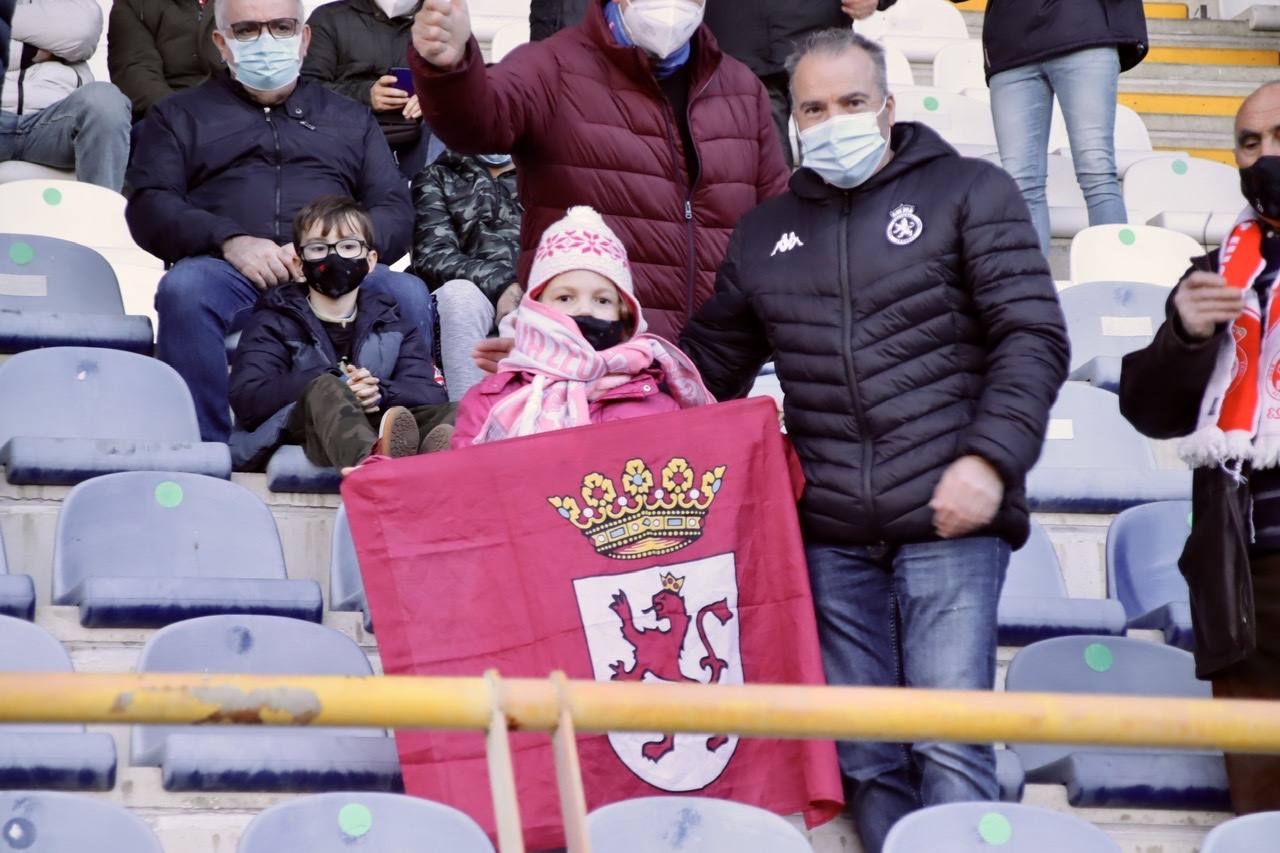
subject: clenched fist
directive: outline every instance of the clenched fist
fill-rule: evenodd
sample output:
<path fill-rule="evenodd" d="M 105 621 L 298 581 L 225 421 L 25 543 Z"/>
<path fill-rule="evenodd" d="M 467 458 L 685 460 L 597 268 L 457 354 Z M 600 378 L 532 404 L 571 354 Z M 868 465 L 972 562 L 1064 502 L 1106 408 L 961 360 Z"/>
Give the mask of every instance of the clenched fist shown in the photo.
<path fill-rule="evenodd" d="M 469 12 L 465 0 L 426 0 L 415 17 L 412 29 L 412 38 L 414 47 L 424 60 L 440 69 L 452 69 L 461 61 L 472 33 Z"/>
<path fill-rule="evenodd" d="M 1004 486 L 999 474 L 984 458 L 974 455 L 968 455 L 959 458 L 949 466 L 934 491 L 930 505 L 934 513 L 934 528 L 942 539 L 959 538 L 987 526 L 994 518 L 1003 500 Z"/>

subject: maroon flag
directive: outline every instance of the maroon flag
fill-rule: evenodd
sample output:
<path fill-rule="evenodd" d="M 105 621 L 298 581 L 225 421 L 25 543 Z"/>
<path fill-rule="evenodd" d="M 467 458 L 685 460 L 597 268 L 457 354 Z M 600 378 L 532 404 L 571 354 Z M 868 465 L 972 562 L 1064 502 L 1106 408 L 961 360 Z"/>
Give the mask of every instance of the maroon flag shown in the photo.
<path fill-rule="evenodd" d="M 571 678 L 713 684 L 774 683 L 821 684 L 824 680 L 795 503 L 802 479 L 769 400 L 751 400 L 517 439 L 362 468 L 344 482 L 343 493 L 372 611 L 385 673 L 476 676 L 493 667 L 506 677 L 543 677 L 560 668 Z M 654 732 L 579 736 L 578 743 L 589 808 L 624 799 L 668 793 L 701 794 L 753 804 L 781 813 L 804 812 L 812 826 L 838 813 L 842 792 L 833 743 Z M 396 734 L 407 792 L 462 808 L 494 833 L 482 734 L 414 731 Z M 535 850 L 564 844 L 548 735 L 516 732 L 512 741 L 526 843 Z"/>

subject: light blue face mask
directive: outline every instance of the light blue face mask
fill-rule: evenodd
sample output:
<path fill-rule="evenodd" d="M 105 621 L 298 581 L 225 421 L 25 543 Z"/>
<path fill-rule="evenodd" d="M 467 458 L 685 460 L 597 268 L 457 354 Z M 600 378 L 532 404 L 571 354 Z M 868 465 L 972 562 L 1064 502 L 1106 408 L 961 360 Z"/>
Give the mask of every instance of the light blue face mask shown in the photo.
<path fill-rule="evenodd" d="M 879 128 L 878 118 L 887 105 L 887 101 L 876 113 L 862 113 L 838 115 L 799 133 L 802 155 L 802 165 L 814 171 L 826 182 L 841 189 L 851 189 L 865 182 L 873 173 L 882 159 L 888 141 Z"/>
<path fill-rule="evenodd" d="M 276 39 L 264 30 L 253 42 L 242 42 L 228 37 L 227 43 L 234 59 L 233 76 L 244 86 L 261 91 L 274 91 L 288 85 L 298 77 L 302 61 L 301 54 L 302 32 L 288 39 Z"/>
<path fill-rule="evenodd" d="M 475 156 L 479 161 L 487 166 L 495 168 L 502 168 L 512 162 L 512 156 L 509 154 L 483 154 Z"/>

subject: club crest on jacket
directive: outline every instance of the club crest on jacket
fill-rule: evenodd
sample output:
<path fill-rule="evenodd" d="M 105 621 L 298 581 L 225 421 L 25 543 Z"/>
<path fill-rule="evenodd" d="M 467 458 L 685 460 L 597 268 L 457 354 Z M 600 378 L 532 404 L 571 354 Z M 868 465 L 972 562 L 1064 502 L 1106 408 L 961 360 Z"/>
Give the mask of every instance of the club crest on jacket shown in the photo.
<path fill-rule="evenodd" d="M 889 212 L 890 219 L 886 232 L 887 239 L 895 245 L 904 246 L 912 243 L 919 238 L 923 230 L 923 222 L 915 213 L 915 206 L 907 204 L 902 204 Z"/>

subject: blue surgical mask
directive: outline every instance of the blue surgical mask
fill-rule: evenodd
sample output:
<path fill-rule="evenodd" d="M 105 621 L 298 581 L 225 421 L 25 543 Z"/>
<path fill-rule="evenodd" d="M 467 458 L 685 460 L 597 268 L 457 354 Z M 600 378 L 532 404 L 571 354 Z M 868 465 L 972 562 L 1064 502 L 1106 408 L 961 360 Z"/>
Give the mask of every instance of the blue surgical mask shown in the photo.
<path fill-rule="evenodd" d="M 277 39 L 263 31 L 253 42 L 242 42 L 228 37 L 227 43 L 234 59 L 233 76 L 243 85 L 259 91 L 272 91 L 280 89 L 291 83 L 298 77 L 302 61 L 301 54 L 302 32 L 288 39 Z"/>
<path fill-rule="evenodd" d="M 877 113 L 862 113 L 838 115 L 803 131 L 799 135 L 802 154 L 802 165 L 814 171 L 826 182 L 836 187 L 847 190 L 859 186 L 871 176 L 883 157 L 888 141 L 880 129 L 878 119 L 887 104 L 887 100 Z"/>
<path fill-rule="evenodd" d="M 509 154 L 481 154 L 475 157 L 486 166 L 496 168 L 500 168 L 504 167 L 512 162 L 512 156 Z"/>

